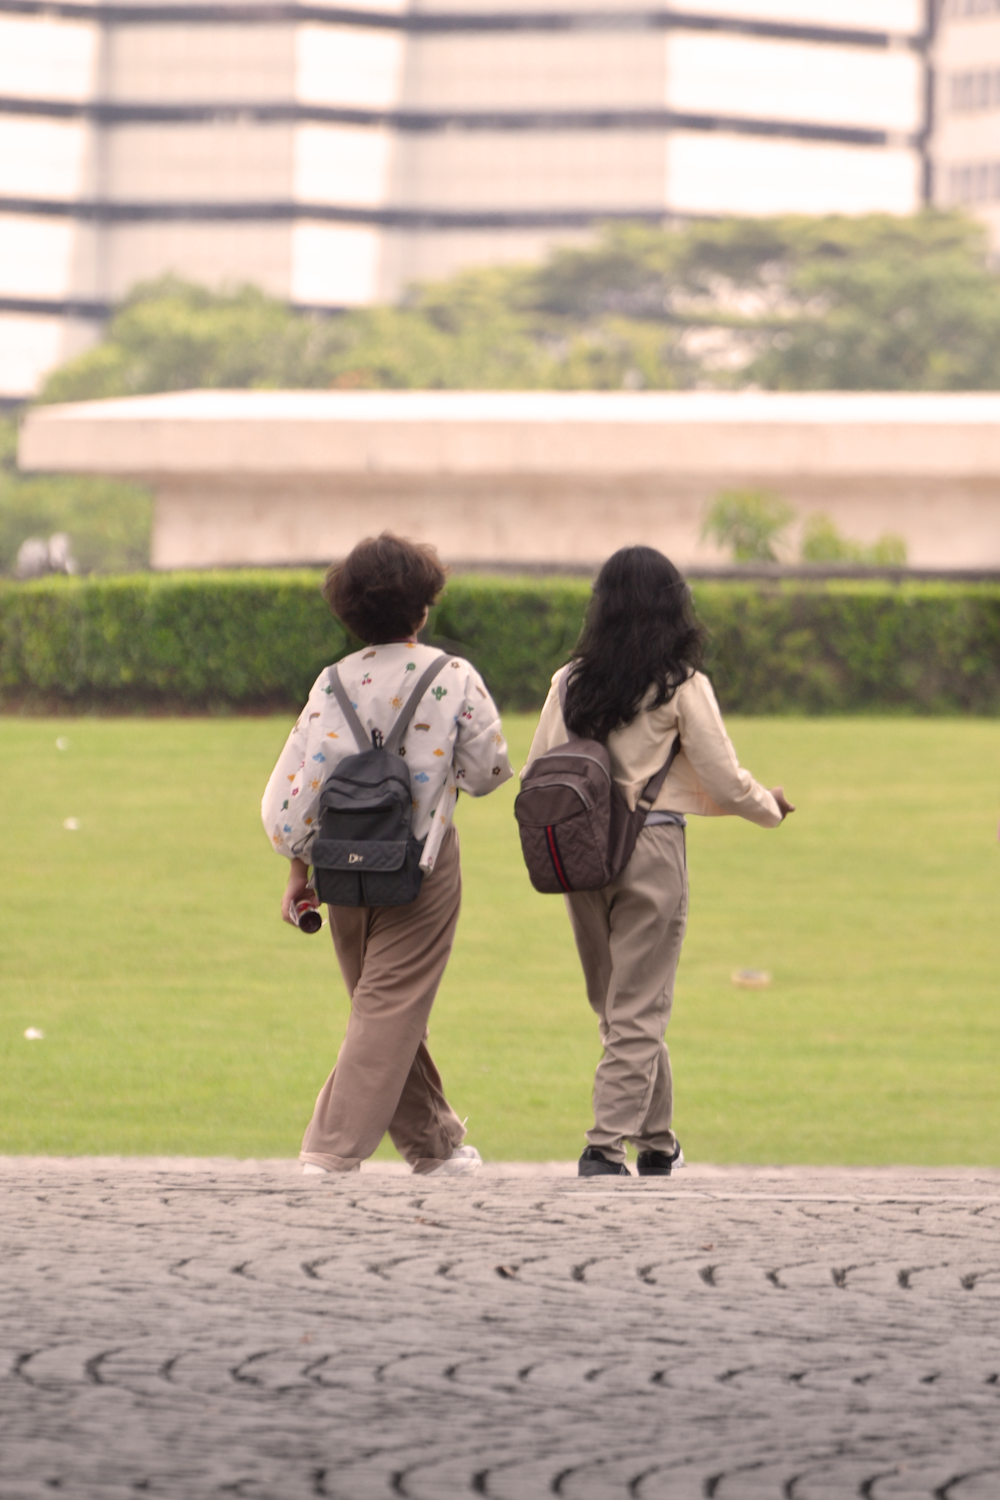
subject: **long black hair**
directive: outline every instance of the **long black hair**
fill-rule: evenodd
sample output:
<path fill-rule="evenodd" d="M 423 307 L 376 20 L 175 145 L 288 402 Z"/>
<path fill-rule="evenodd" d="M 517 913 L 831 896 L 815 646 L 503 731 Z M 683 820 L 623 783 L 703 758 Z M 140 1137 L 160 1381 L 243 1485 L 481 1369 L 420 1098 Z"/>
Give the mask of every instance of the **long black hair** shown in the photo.
<path fill-rule="evenodd" d="M 604 742 L 613 730 L 625 726 L 637 716 L 651 687 L 657 689 L 649 707 L 661 707 L 703 662 L 705 635 L 695 616 L 688 586 L 676 567 L 661 553 L 644 545 L 621 548 L 606 561 L 596 579 L 584 627 L 574 653 L 566 692 L 565 723 L 572 734 Z"/>

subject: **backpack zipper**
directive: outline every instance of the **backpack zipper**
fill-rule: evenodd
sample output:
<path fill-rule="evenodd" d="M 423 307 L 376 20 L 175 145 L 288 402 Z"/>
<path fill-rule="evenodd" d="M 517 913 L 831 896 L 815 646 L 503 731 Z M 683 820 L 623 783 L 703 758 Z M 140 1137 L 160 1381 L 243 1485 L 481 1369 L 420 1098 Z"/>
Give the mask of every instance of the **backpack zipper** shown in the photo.
<path fill-rule="evenodd" d="M 585 754 L 575 754 L 572 758 L 575 760 L 585 760 L 598 767 L 601 771 L 607 781 L 611 782 L 612 778 L 607 768 L 599 758 Z M 557 747 L 556 750 L 548 752 L 548 754 L 555 756 L 562 747 Z"/>
<path fill-rule="evenodd" d="M 574 793 L 579 799 L 584 809 L 588 812 L 592 810 L 592 804 L 589 804 L 583 794 L 578 787 L 569 782 L 548 780 L 544 787 L 561 787 Z M 524 787 L 519 795 L 529 794 L 533 789 L 539 789 L 530 785 L 528 787 Z M 559 821 L 566 821 L 564 818 Z"/>

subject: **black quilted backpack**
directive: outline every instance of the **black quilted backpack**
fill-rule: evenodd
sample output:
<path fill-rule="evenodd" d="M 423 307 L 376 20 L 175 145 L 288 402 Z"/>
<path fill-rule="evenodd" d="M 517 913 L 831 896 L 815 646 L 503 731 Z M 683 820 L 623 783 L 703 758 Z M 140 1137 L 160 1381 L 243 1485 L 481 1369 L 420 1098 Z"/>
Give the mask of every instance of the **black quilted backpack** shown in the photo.
<path fill-rule="evenodd" d="M 360 750 L 339 762 L 324 785 L 320 799 L 319 831 L 309 855 L 314 869 L 313 885 L 324 904 L 354 907 L 398 906 L 412 903 L 420 892 L 423 874 L 419 864 L 424 842 L 412 837 L 412 790 L 409 768 L 399 752 L 406 731 L 421 698 L 450 657 L 442 653 L 417 680 L 386 739 L 375 729 L 369 737 L 342 683 L 336 666 L 331 669 L 331 686 Z"/>

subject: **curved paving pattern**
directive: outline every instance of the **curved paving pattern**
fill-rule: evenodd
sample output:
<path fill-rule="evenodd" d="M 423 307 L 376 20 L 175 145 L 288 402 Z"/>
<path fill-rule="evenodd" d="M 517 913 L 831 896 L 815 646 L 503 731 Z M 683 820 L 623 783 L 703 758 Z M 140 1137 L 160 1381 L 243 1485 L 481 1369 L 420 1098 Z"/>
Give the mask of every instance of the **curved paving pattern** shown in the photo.
<path fill-rule="evenodd" d="M 326 1183 L 303 1182 L 289 1164 L 62 1163 L 12 1159 L 0 1164 L 4 1208 L 0 1244 L 0 1494 L 2 1500 L 242 1497 L 259 1500 L 489 1497 L 493 1500 L 703 1500 L 902 1500 L 996 1500 L 1000 1493 L 1000 1174 L 688 1171 L 669 1182 L 588 1182 L 547 1174 L 442 1182 L 374 1172 Z"/>

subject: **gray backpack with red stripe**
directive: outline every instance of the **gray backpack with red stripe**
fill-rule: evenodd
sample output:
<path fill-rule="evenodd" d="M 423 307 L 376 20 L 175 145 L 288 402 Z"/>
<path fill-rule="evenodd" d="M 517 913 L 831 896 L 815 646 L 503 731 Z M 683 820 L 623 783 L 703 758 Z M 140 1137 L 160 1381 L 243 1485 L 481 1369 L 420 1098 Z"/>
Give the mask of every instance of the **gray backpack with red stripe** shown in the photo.
<path fill-rule="evenodd" d="M 627 865 L 647 816 L 661 789 L 681 743 L 678 733 L 663 767 L 646 783 L 635 810 L 630 811 L 625 796 L 613 778 L 609 751 L 601 742 L 571 736 L 568 742 L 543 754 L 526 769 L 514 809 L 520 833 L 523 856 L 534 888 L 547 893 L 600 889 L 612 882 Z M 560 684 L 560 699 L 565 707 L 565 676 Z"/>

